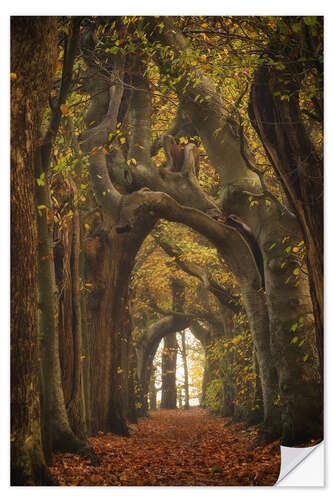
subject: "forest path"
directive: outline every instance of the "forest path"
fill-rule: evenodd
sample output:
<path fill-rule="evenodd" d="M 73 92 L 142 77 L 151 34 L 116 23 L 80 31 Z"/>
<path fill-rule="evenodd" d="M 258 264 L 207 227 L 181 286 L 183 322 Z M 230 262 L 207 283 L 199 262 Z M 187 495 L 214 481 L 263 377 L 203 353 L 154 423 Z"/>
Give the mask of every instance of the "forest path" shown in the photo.
<path fill-rule="evenodd" d="M 137 425 L 131 425 L 131 437 L 121 437 L 111 434 L 102 434 L 89 440 L 100 461 L 100 466 L 96 467 L 89 465 L 90 461 L 69 453 L 54 455 L 51 471 L 61 485 L 104 486 L 178 486 L 273 485 L 278 478 L 280 467 L 280 449 L 277 441 L 264 447 L 258 447 L 251 451 L 246 451 L 255 438 L 255 432 L 243 431 L 241 424 L 227 425 L 230 419 L 212 418 L 204 409 L 195 408 L 188 410 L 159 410 L 151 413 L 149 418 L 141 419 Z"/>

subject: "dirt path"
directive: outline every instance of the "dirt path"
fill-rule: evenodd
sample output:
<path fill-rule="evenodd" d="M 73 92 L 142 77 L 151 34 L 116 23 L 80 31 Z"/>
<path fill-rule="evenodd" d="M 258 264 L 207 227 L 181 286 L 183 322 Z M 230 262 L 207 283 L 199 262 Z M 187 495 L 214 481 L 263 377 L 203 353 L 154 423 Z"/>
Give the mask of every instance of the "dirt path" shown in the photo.
<path fill-rule="evenodd" d="M 103 434 L 89 440 L 102 464 L 98 467 L 91 466 L 89 461 L 72 454 L 54 455 L 51 470 L 61 485 L 104 486 L 150 486 L 180 486 L 273 485 L 278 478 L 280 466 L 280 454 L 278 442 L 249 451 L 247 451 L 256 434 L 241 430 L 241 425 L 228 425 L 228 419 L 211 419 L 205 410 L 197 408 L 188 411 L 182 410 L 160 410 L 152 413 L 150 418 L 141 420 L 138 425 L 131 425 L 131 438 L 119 437 L 112 434 Z"/>

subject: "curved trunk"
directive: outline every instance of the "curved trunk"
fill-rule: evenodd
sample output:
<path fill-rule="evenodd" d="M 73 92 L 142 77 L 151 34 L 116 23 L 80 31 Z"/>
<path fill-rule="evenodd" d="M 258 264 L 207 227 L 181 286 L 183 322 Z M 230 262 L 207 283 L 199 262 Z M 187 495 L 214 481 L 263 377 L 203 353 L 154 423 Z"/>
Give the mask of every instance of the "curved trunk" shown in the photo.
<path fill-rule="evenodd" d="M 322 400 L 319 379 L 319 370 L 313 324 L 313 309 L 309 292 L 309 284 L 302 270 L 293 271 L 298 267 L 290 250 L 300 242 L 300 231 L 295 220 L 283 207 L 275 205 L 268 208 L 262 196 L 254 208 L 250 206 L 249 196 L 262 195 L 259 181 L 255 173 L 248 171 L 247 164 L 242 154 L 239 140 L 233 130 L 233 120 L 226 112 L 212 82 L 199 70 L 194 70 L 183 55 L 187 46 L 184 38 L 169 18 L 164 20 L 165 28 L 160 32 L 154 29 L 154 36 L 171 46 L 177 55 L 171 60 L 157 54 L 160 69 L 169 77 L 176 74 L 181 76 L 176 86 L 182 108 L 188 113 L 202 140 L 211 162 L 222 178 L 224 184 L 221 202 L 226 214 L 235 214 L 241 217 L 251 229 L 262 253 L 264 261 L 268 310 L 265 306 L 265 296 L 255 290 L 251 292 L 241 276 L 237 276 L 245 302 L 251 328 L 261 322 L 266 321 L 268 311 L 269 317 L 269 329 L 266 323 L 266 339 L 262 338 L 266 344 L 271 343 L 275 364 L 278 374 L 281 401 L 284 444 L 297 444 L 320 436 L 322 432 Z M 291 342 L 295 336 L 294 328 L 298 327 L 300 331 L 295 343 Z M 150 27 L 156 28 L 156 20 L 152 19 L 148 21 Z M 269 350 L 265 349 L 266 357 L 270 358 Z M 282 245 L 273 246 L 278 241 L 283 241 Z M 260 371 L 264 364 L 259 363 Z M 289 238 L 287 244 L 285 238 Z"/>
<path fill-rule="evenodd" d="M 139 388 L 140 414 L 141 416 L 146 414 L 148 408 L 147 397 L 152 367 L 153 360 L 160 342 L 163 338 L 175 332 L 180 331 L 189 326 L 193 320 L 193 317 L 182 314 L 173 313 L 158 320 L 149 327 L 147 333 L 136 345 L 137 367 L 137 380 Z"/>
<path fill-rule="evenodd" d="M 132 194 L 126 200 L 128 211 L 130 206 L 135 207 L 143 205 L 154 213 L 169 220 L 184 223 L 204 235 L 214 244 L 221 255 L 222 260 L 229 266 L 239 284 L 243 296 L 254 341 L 260 362 L 260 373 L 264 393 L 265 417 L 265 424 L 276 433 L 279 426 L 277 412 L 274 402 L 276 398 L 277 387 L 271 364 L 269 329 L 268 315 L 265 294 L 261 286 L 261 277 L 254 263 L 252 255 L 245 240 L 234 228 L 223 225 L 198 210 L 180 205 L 166 194 L 140 191 Z M 138 362 L 139 372 L 143 364 L 144 355 Z M 154 328 L 150 332 L 154 337 Z M 167 321 L 167 317 L 159 321 Z"/>

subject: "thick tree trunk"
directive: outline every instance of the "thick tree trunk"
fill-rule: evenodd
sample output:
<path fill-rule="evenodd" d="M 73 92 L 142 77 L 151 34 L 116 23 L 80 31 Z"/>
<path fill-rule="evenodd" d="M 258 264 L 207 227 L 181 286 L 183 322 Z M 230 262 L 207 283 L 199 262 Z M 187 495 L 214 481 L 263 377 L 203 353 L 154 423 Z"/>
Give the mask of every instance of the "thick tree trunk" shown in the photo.
<path fill-rule="evenodd" d="M 166 409 L 175 409 L 177 406 L 177 394 L 176 377 L 177 355 L 178 346 L 176 333 L 172 333 L 164 338 L 164 346 L 162 354 L 162 393 L 161 408 Z"/>
<path fill-rule="evenodd" d="M 315 150 L 305 126 L 299 105 L 299 90 L 292 80 L 290 63 L 286 69 L 280 70 L 265 67 L 261 67 L 257 70 L 251 90 L 251 95 L 249 107 L 249 115 L 271 161 L 277 175 L 283 186 L 295 213 L 303 233 L 307 249 L 307 259 L 310 276 L 311 292 L 317 329 L 317 340 L 322 372 L 323 356 L 323 161 Z M 281 97 L 287 93 L 290 98 L 282 100 Z"/>
<path fill-rule="evenodd" d="M 37 338 L 37 229 L 34 193 L 35 189 L 34 156 L 43 112 L 51 85 L 56 61 L 56 18 L 48 17 L 12 17 L 11 22 L 11 70 L 12 76 L 11 99 L 11 485 L 16 486 L 50 485 L 55 484 L 46 465 L 41 443 L 39 385 L 39 371 Z"/>
<path fill-rule="evenodd" d="M 250 226 L 262 253 L 264 263 L 270 334 L 266 329 L 266 341 L 263 335 L 256 345 L 259 358 L 262 358 L 259 349 L 263 340 L 266 345 L 270 342 L 273 350 L 273 358 L 278 374 L 283 426 L 283 443 L 289 445 L 307 441 L 320 436 L 322 431 L 322 398 L 319 378 L 320 370 L 313 325 L 313 309 L 307 279 L 300 270 L 291 249 L 297 246 L 302 238 L 297 224 L 289 212 L 274 204 L 267 208 L 261 190 L 259 181 L 254 172 L 249 173 L 246 161 L 243 157 L 239 141 L 234 132 L 228 116 L 214 87 L 213 82 L 206 78 L 200 70 L 193 70 L 182 58 L 182 64 L 177 63 L 177 56 L 172 61 L 161 56 L 158 63 L 165 75 L 178 74 L 182 76 L 176 85 L 180 102 L 195 126 L 213 165 L 219 173 L 224 182 L 221 203 L 225 214 L 236 214 Z M 168 19 L 161 35 L 155 29 L 154 36 L 171 46 L 180 56 L 186 47 L 186 41 Z M 263 321 L 268 311 L 263 301 L 263 307 L 260 312 L 254 307 L 250 311 L 250 302 L 255 305 L 261 293 L 249 293 L 239 282 L 244 299 L 252 331 L 256 323 Z M 262 197 L 257 207 L 250 207 L 249 192 Z M 268 363 L 263 363 L 270 370 L 270 352 L 265 348 Z M 261 361 L 259 365 L 262 378 L 264 366 Z M 296 344 L 291 342 L 296 335 Z M 298 329 L 295 336 L 295 324 Z M 270 407 L 274 412 L 274 407 L 270 403 Z M 274 246 L 277 241 L 282 243 Z"/>
<path fill-rule="evenodd" d="M 88 238 L 85 243 L 86 281 L 89 285 L 89 291 L 87 295 L 87 325 L 89 352 L 90 382 L 90 414 L 89 431 L 93 434 L 100 431 L 127 435 L 128 393 L 127 383 L 128 371 L 127 352 L 129 340 L 130 326 L 128 307 L 128 285 L 136 254 L 141 244 L 155 222 L 147 219 L 141 221 L 132 232 L 119 235 L 114 231 L 109 233 L 103 232 L 96 236 Z"/>

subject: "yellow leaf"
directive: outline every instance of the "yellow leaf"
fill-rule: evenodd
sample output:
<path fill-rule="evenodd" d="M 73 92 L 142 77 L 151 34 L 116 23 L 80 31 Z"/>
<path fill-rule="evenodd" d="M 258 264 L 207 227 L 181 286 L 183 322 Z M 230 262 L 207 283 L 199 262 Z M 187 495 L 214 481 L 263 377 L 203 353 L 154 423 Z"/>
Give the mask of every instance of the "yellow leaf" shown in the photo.
<path fill-rule="evenodd" d="M 126 142 L 126 138 L 125 137 L 121 137 L 120 139 L 120 143 L 123 144 Z"/>
<path fill-rule="evenodd" d="M 15 80 L 17 77 L 16 73 L 10 73 L 10 80 Z"/>

